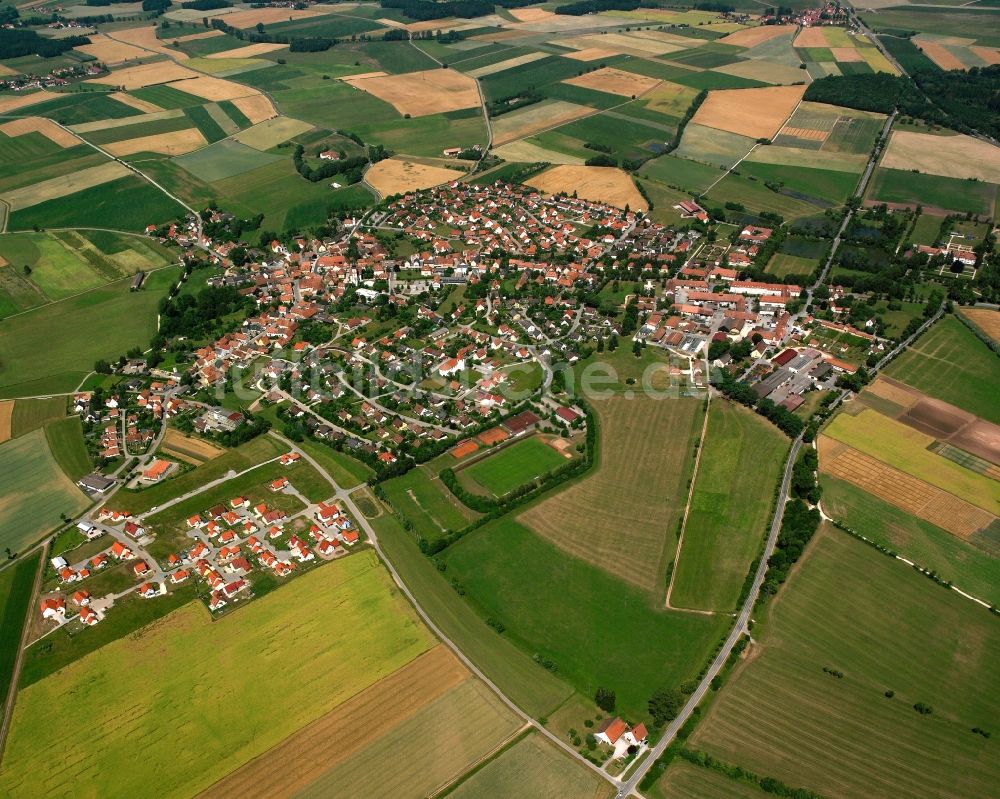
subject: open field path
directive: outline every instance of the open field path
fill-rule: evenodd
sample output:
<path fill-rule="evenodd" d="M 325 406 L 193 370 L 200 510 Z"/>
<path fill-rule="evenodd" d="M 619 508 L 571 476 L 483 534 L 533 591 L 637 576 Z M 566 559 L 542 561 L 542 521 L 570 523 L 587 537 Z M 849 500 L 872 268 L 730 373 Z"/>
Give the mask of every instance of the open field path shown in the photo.
<path fill-rule="evenodd" d="M 394 582 L 432 633 L 454 653 L 456 657 L 498 697 L 524 724 L 541 734 L 580 764 L 614 785 L 618 785 L 618 781 L 605 773 L 596 765 L 588 760 L 526 713 L 501 691 L 499 687 L 436 625 L 416 599 L 380 546 L 376 532 L 354 502 L 350 492 L 341 487 L 309 454 L 296 447 L 294 443 L 273 430 L 267 433 L 296 452 L 325 478 L 335 490 L 335 500 L 343 503 L 357 523 L 364 531 L 369 542 L 390 574 Z"/>
<path fill-rule="evenodd" d="M 30 625 L 26 622 L 23 626 L 18 644 L 18 652 L 11 673 L 9 689 L 3 711 L 3 718 L 0 724 L 0 762 L 2 762 L 3 755 L 17 693 L 19 678 Z M 42 549 L 31 592 L 31 597 L 26 610 L 26 620 L 32 612 L 41 587 L 49 543 L 46 539 L 40 545 Z M 39 547 L 35 547 L 32 552 Z"/>
<path fill-rule="evenodd" d="M 768 563 L 776 544 L 789 494 L 792 472 L 802 441 L 801 435 L 793 441 L 788 455 L 771 526 L 752 584 L 736 621 L 721 648 L 696 689 L 690 696 L 678 715 L 665 729 L 660 739 L 653 747 L 645 760 L 620 787 L 615 799 L 622 799 L 633 794 L 641 780 L 674 739 L 681 728 L 710 689 L 712 681 L 722 669 L 735 645 L 745 633 L 767 571 Z"/>

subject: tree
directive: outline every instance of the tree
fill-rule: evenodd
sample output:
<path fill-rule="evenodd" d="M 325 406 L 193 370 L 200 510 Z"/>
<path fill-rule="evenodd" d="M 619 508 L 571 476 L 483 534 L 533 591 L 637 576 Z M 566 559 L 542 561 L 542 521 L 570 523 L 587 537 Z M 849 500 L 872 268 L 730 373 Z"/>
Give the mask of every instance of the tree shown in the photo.
<path fill-rule="evenodd" d="M 112 370 L 110 364 L 106 360 L 100 359 L 95 362 L 94 367 L 94 371 L 100 374 L 110 374 Z"/>
<path fill-rule="evenodd" d="M 616 703 L 616 695 L 615 691 L 603 687 L 599 687 L 596 692 L 595 697 L 596 704 L 603 710 L 609 713 L 614 711 Z"/>
<path fill-rule="evenodd" d="M 29 276 L 32 272 L 32 268 L 29 265 L 25 264 L 23 268 L 23 272 L 25 276 Z"/>
<path fill-rule="evenodd" d="M 676 689 L 663 689 L 653 694 L 648 703 L 648 710 L 655 726 L 660 727 L 677 717 L 684 702 L 684 696 Z"/>

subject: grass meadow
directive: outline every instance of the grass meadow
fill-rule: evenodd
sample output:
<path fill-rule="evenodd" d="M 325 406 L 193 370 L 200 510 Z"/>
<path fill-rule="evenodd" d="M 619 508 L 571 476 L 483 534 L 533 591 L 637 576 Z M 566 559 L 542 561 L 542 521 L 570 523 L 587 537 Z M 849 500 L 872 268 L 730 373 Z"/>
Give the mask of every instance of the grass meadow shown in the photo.
<path fill-rule="evenodd" d="M 0 337 L 7 341 L 0 365 L 0 396 L 12 397 L 72 391 L 88 373 L 97 359 L 116 359 L 133 346 L 146 347 L 155 332 L 158 304 L 180 272 L 176 267 L 167 267 L 150 275 L 141 291 L 131 293 L 127 279 L 0 321 Z M 45 353 L 44 359 L 37 358 L 40 351 Z"/>
<path fill-rule="evenodd" d="M 821 474 L 820 482 L 823 488 L 822 507 L 830 517 L 925 568 L 935 571 L 942 579 L 952 581 L 956 586 L 989 603 L 1000 606 L 1000 561 L 995 556 L 995 546 L 981 548 L 976 545 L 976 535 L 968 543 L 924 520 L 908 514 L 851 484 L 827 474 Z"/>
<path fill-rule="evenodd" d="M 742 585 L 765 536 L 771 513 L 771 498 L 782 474 L 789 441 L 779 430 L 755 413 L 725 400 L 712 403 L 709 413 L 708 431 L 703 447 L 680 555 L 674 567 L 671 606 L 704 610 L 729 611 L 735 608 Z"/>
<path fill-rule="evenodd" d="M 45 438 L 50 451 L 62 471 L 74 482 L 78 480 L 91 471 L 93 466 L 85 445 L 81 419 L 77 415 L 50 422 L 44 426 Z"/>
<path fill-rule="evenodd" d="M 1000 424 L 1000 404 L 996 401 L 1000 393 L 1000 371 L 997 367 L 997 356 L 962 323 L 952 316 L 945 316 L 887 368 L 886 374 L 932 396 L 943 400 L 994 423 Z"/>
<path fill-rule="evenodd" d="M 823 528 L 769 609 L 763 631 L 754 629 L 755 651 L 739 666 L 689 741 L 690 746 L 757 773 L 825 795 L 907 798 L 989 796 L 1000 777 L 994 742 L 971 732 L 972 727 L 992 728 L 1000 713 L 1000 674 L 994 666 L 1000 654 L 1000 629 L 988 611 L 936 585 L 905 565 L 830 527 Z M 920 701 L 934 710 L 925 716 L 912 708 Z M 844 674 L 839 679 L 823 669 Z"/>
<path fill-rule="evenodd" d="M 62 471 L 48 448 L 43 431 L 35 431 L 0 445 L 0 483 L 5 489 L 0 505 L 0 548 L 9 548 L 15 552 L 34 543 L 49 530 L 60 524 L 60 514 L 76 515 L 90 503 L 86 497 Z"/>
<path fill-rule="evenodd" d="M 31 602 L 35 577 L 42 552 L 40 550 L 29 556 L 21 559 L 0 572 L 0 635 L 0 702 L 6 702 L 16 658 L 20 650 L 20 640 Z"/>
<path fill-rule="evenodd" d="M 533 436 L 513 444 L 463 469 L 461 473 L 469 478 L 494 496 L 501 497 L 513 490 L 565 464 L 568 460 L 540 438 Z"/>
<path fill-rule="evenodd" d="M 728 627 L 729 618 L 662 611 L 646 592 L 615 577 L 595 565 L 573 557 L 516 522 L 505 517 L 480 528 L 447 549 L 440 557 L 447 565 L 446 575 L 458 581 L 467 599 L 484 617 L 505 624 L 504 636 L 519 645 L 526 654 L 552 663 L 555 674 L 570 683 L 583 695 L 592 697 L 599 686 L 616 690 L 618 712 L 636 719 L 645 717 L 647 699 L 660 688 L 677 686 L 696 675 Z M 656 647 L 644 646 L 642 642 L 657 641 Z"/>
<path fill-rule="evenodd" d="M 960 213 L 970 212 L 976 215 L 990 216 L 993 212 L 997 189 L 995 185 L 976 181 L 932 175 L 895 169 L 879 168 L 875 173 L 868 195 L 868 199 L 880 202 L 902 203 L 937 208 Z"/>
<path fill-rule="evenodd" d="M 466 508 L 437 478 L 418 466 L 400 477 L 382 483 L 386 495 L 396 511 L 410 521 L 416 534 L 430 541 L 435 541 L 450 532 L 464 528 L 481 515 Z"/>
<path fill-rule="evenodd" d="M 61 669 L 60 673 L 21 689 L 8 742 L 0 788 L 5 795 L 17 795 L 29 787 L 53 796 L 74 793 L 82 780 L 101 796 L 141 791 L 151 773 L 156 773 L 159 793 L 167 797 L 191 796 L 370 685 L 414 659 L 434 641 L 393 585 L 373 552 L 363 552 L 310 571 L 283 588 L 214 623 L 201 603 L 190 603 L 126 640 L 115 641 Z M 87 708 L 87 735 L 63 738 L 57 758 L 68 767 L 52 767 L 51 754 L 36 746 L 39 738 L 64 723 L 66 709 Z"/>
<path fill-rule="evenodd" d="M 67 410 L 67 398 L 58 396 L 45 398 L 20 400 L 15 402 L 11 420 L 12 437 L 16 438 L 39 428 L 51 421 L 65 417 Z"/>

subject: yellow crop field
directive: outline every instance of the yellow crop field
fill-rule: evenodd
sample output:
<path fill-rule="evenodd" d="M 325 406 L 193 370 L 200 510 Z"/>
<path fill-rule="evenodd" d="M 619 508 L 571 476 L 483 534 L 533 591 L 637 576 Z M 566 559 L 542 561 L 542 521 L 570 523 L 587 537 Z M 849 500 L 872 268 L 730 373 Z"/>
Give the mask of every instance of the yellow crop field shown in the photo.
<path fill-rule="evenodd" d="M 839 414 L 824 432 L 829 436 L 926 482 L 965 500 L 995 516 L 1000 514 L 1000 487 L 996 481 L 971 471 L 927 449 L 933 438 L 867 407 L 855 416 L 844 413 Z"/>
<path fill-rule="evenodd" d="M 110 643 L 20 692 L 0 778 L 0 794 L 9 797 L 78 797 L 81 785 L 94 796 L 137 795 L 146 791 L 154 774 L 158 796 L 187 797 L 207 787 L 426 651 L 434 641 L 398 592 L 373 552 L 364 552 L 314 569 L 273 593 L 213 623 L 202 603 L 191 603 L 129 637 Z M 80 734 L 59 736 L 58 747 L 38 747 L 38 741 L 49 737 L 77 715 Z"/>

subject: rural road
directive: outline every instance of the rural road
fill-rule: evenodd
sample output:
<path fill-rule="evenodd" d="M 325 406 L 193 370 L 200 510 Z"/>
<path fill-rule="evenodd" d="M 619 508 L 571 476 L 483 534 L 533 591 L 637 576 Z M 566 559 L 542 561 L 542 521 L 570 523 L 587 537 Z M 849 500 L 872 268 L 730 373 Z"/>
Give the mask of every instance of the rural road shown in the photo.
<path fill-rule="evenodd" d="M 681 728 L 710 689 L 712 680 L 718 675 L 736 644 L 745 631 L 767 571 L 768 561 L 774 549 L 781 526 L 789 490 L 793 467 L 802 443 L 801 434 L 792 444 L 784 472 L 771 528 L 750 590 L 737 619 L 725 642 L 696 689 L 691 695 L 679 714 L 669 725 L 648 756 L 627 781 L 622 784 L 616 795 L 617 799 L 622 799 L 632 794 L 645 775 L 674 739 Z"/>

